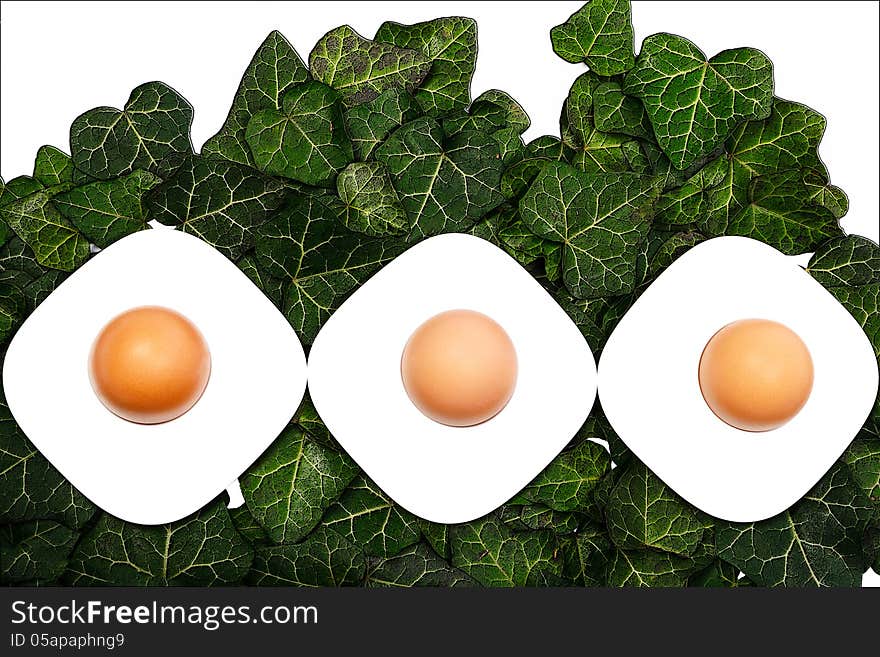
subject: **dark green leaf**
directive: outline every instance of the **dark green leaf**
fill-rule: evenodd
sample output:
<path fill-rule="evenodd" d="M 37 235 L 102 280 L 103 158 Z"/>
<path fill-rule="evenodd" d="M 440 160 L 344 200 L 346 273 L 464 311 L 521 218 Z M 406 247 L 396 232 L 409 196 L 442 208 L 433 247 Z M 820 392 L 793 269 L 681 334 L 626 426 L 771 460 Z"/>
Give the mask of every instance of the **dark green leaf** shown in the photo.
<path fill-rule="evenodd" d="M 155 526 L 143 526 L 124 522 L 108 514 L 102 514 L 96 525 L 84 535 L 72 555 L 64 579 L 69 585 L 157 586 L 178 585 L 201 586 L 236 583 L 244 577 L 252 563 L 254 552 L 247 540 L 239 534 L 224 505 L 216 500 L 197 513 L 174 523 Z"/>
<path fill-rule="evenodd" d="M 33 177 L 43 185 L 47 187 L 58 185 L 72 181 L 73 164 L 70 156 L 53 146 L 46 145 L 39 149 L 36 156 Z"/>
<path fill-rule="evenodd" d="M 340 446 L 327 428 L 318 414 L 307 391 L 302 402 L 294 418 L 294 423 L 305 431 L 311 439 L 326 447 L 337 451 L 341 450 Z"/>
<path fill-rule="evenodd" d="M 563 560 L 563 572 L 575 585 L 596 587 L 605 585 L 609 563 L 614 551 L 612 544 L 607 534 L 601 527 L 591 524 L 581 528 L 575 536 L 562 542 Z"/>
<path fill-rule="evenodd" d="M 761 52 L 750 47 L 725 50 L 707 61 L 705 54 L 691 42 L 682 37 L 661 32 L 645 39 L 633 69 L 626 74 L 623 87 L 625 93 L 638 97 L 644 104 L 660 147 L 678 169 L 684 169 L 722 143 L 739 122 L 767 118 L 772 107 L 773 77 L 772 62 Z"/>
<path fill-rule="evenodd" d="M 347 230 L 342 224 L 342 203 L 333 195 L 298 195 L 260 229 L 256 250 L 259 265 L 267 274 L 285 279 L 283 311 L 303 342 L 310 345 L 323 323 L 352 290 L 364 282 L 383 265 L 401 253 L 406 246 L 402 242 L 372 238 Z"/>
<path fill-rule="evenodd" d="M 743 586 L 749 586 L 753 585 L 747 578 L 739 578 L 739 569 L 729 563 L 719 560 L 715 560 L 706 568 L 690 576 L 687 583 L 688 586 L 693 587 L 731 588 Z"/>
<path fill-rule="evenodd" d="M 847 235 L 832 239 L 819 246 L 809 262 L 806 270 L 825 287 L 850 286 L 857 286 L 880 283 L 880 246 L 867 238 L 857 235 Z"/>
<path fill-rule="evenodd" d="M 629 293 L 634 289 L 638 246 L 644 239 L 650 226 L 651 208 L 660 192 L 660 180 L 629 174 L 585 174 L 564 163 L 550 163 L 543 169 L 519 203 L 520 215 L 531 230 L 544 238 L 564 244 L 563 267 L 563 281 L 574 297 L 585 298 Z"/>
<path fill-rule="evenodd" d="M 762 586 L 856 586 L 860 584 L 863 570 L 861 541 L 862 533 L 872 511 L 860 489 L 854 484 L 845 465 L 836 464 L 806 496 L 788 510 L 770 519 L 748 524 L 719 522 L 715 528 L 719 557 L 738 567 L 755 583 Z"/>
<path fill-rule="evenodd" d="M 391 44 L 372 41 L 364 38 L 346 24 L 328 32 L 316 44 L 309 57 L 309 68 L 314 78 L 332 87 L 341 93 L 344 104 L 350 107 L 372 100 L 387 89 L 396 88 L 411 91 L 419 86 L 431 69 L 431 60 L 420 52 L 412 49 L 398 47 Z"/>
<path fill-rule="evenodd" d="M 362 548 L 366 554 L 385 558 L 394 556 L 419 540 L 420 534 L 415 517 L 394 503 L 369 479 L 362 474 L 354 479 L 336 503 L 328 509 L 322 520 L 322 525 L 338 531 L 351 541 Z"/>
<path fill-rule="evenodd" d="M 431 62 L 428 74 L 418 85 L 414 92 L 415 99 L 428 115 L 437 116 L 464 109 L 470 101 L 470 84 L 475 70 L 477 50 L 477 26 L 473 19 L 461 17 L 445 17 L 411 25 L 388 22 L 383 23 L 376 32 L 375 41 L 389 43 L 402 48 L 419 51 Z"/>
<path fill-rule="evenodd" d="M 792 170 L 755 178 L 750 187 L 749 202 L 731 221 L 725 233 L 732 235 L 741 235 L 761 240 L 789 256 L 811 251 L 828 239 L 843 234 L 838 221 L 830 210 L 812 202 L 801 171 Z"/>
<path fill-rule="evenodd" d="M 237 90 L 228 116 L 219 132 L 206 141 L 202 149 L 202 154 L 211 157 L 215 156 L 250 166 L 255 165 L 245 134 L 248 123 L 253 115 L 263 110 L 280 109 L 282 95 L 291 88 L 307 81 L 310 76 L 307 68 L 295 50 L 279 31 L 272 31 L 257 50 L 246 71 Z"/>
<path fill-rule="evenodd" d="M 102 249 L 120 238 L 147 227 L 146 213 L 142 203 L 144 194 L 161 182 L 158 177 L 146 171 L 137 170 L 126 176 L 108 181 L 97 181 L 62 193 L 53 198 L 53 202 L 57 209 L 78 228 L 87 239 Z"/>
<path fill-rule="evenodd" d="M 841 458 L 848 467 L 853 481 L 861 490 L 872 505 L 874 521 L 880 523 L 880 438 L 870 435 L 866 432 L 861 432 L 848 448 Z"/>
<path fill-rule="evenodd" d="M 246 505 L 233 509 L 228 509 L 228 512 L 237 531 L 252 545 L 266 545 L 271 543 L 270 538 L 263 528 L 256 520 L 250 512 Z"/>
<path fill-rule="evenodd" d="M 351 164 L 339 174 L 336 182 L 338 195 L 345 206 L 343 221 L 346 227 L 353 231 L 375 236 L 386 236 L 404 234 L 409 230 L 409 221 L 395 191 L 386 167 L 379 162 L 356 162 Z"/>
<path fill-rule="evenodd" d="M 424 539 L 442 559 L 447 560 L 451 559 L 450 546 L 450 526 L 445 524 L 437 523 L 418 518 L 417 521 Z"/>
<path fill-rule="evenodd" d="M 248 584 L 264 586 L 352 586 L 362 583 L 366 568 L 363 552 L 337 532 L 320 527 L 300 543 L 260 547 L 256 549 L 253 566 L 246 579 Z"/>
<path fill-rule="evenodd" d="M 586 440 L 569 450 L 563 452 L 552 461 L 531 483 L 513 498 L 512 504 L 537 503 L 558 511 L 580 511 L 586 508 L 593 488 L 598 481 L 610 468 L 611 463 L 609 453 L 600 444 Z"/>
<path fill-rule="evenodd" d="M 38 520 L 9 526 L 8 531 L 7 542 L 0 535 L 0 583 L 6 584 L 24 582 L 35 580 L 52 582 L 58 579 L 67 567 L 67 560 L 78 538 L 78 533 L 56 522 L 48 520 Z"/>
<path fill-rule="evenodd" d="M 311 440 L 299 428 L 287 427 L 273 444 L 240 478 L 241 489 L 249 509 L 275 543 L 295 542 L 306 536 L 319 522 L 324 512 L 338 497 L 358 472 L 357 466 L 344 454 L 328 449 Z"/>
<path fill-rule="evenodd" d="M 145 203 L 150 217 L 168 225 L 180 226 L 186 232 L 196 235 L 216 248 L 230 259 L 235 260 L 254 245 L 254 229 L 263 223 L 282 203 L 286 193 L 282 184 L 240 164 L 190 155 L 175 174 L 147 194 Z"/>
<path fill-rule="evenodd" d="M 609 76 L 619 74 L 631 69 L 634 64 L 634 35 L 631 20 L 630 2 L 626 0 L 589 0 L 583 7 L 569 17 L 565 23 L 551 29 L 551 38 L 554 52 L 565 60 L 574 63 L 584 62 L 599 75 Z"/>
<path fill-rule="evenodd" d="M 58 211 L 52 202 L 53 196 L 67 189 L 70 183 L 64 185 L 42 189 L 0 207 L 0 218 L 34 251 L 37 261 L 43 266 L 64 271 L 72 271 L 80 266 L 89 256 L 89 243 Z"/>
<path fill-rule="evenodd" d="M 292 88 L 283 95 L 281 110 L 267 109 L 255 113 L 248 123 L 245 135 L 258 168 L 270 174 L 286 177 L 310 185 L 322 185 L 332 183 L 339 171 L 354 159 L 352 145 L 345 130 L 339 94 L 327 85 L 312 81 Z"/>
<path fill-rule="evenodd" d="M 621 550 L 639 550 L 646 547 L 683 556 L 692 556 L 703 541 L 706 530 L 712 526 L 709 518 L 683 500 L 637 459 L 632 458 L 626 465 L 611 493 L 607 509 L 608 526 L 610 537 Z"/>
<path fill-rule="evenodd" d="M 561 562 L 557 555 L 555 535 L 550 531 L 514 532 L 492 515 L 481 519 L 450 527 L 452 565 L 464 571 L 485 586 L 522 586 L 539 584 L 543 575 L 561 573 Z"/>
<path fill-rule="evenodd" d="M 685 587 L 690 575 L 703 567 L 703 563 L 696 563 L 691 559 L 664 552 L 649 550 L 625 550 L 615 549 L 609 567 L 607 585 L 615 587 Z"/>
<path fill-rule="evenodd" d="M 442 587 L 470 587 L 479 585 L 462 571 L 452 567 L 447 562 L 440 558 L 426 545 L 419 543 L 408 548 L 395 557 L 371 564 L 368 569 L 365 583 L 366 587 L 415 587 L 419 586 Z"/>
<path fill-rule="evenodd" d="M 497 145 L 491 138 L 471 131 L 446 139 L 439 124 L 427 116 L 406 124 L 394 132 L 375 152 L 376 159 L 386 165 L 391 173 L 395 189 L 409 216 L 414 238 L 428 237 L 442 232 L 459 231 L 467 227 L 504 200 L 499 190 L 502 164 L 498 156 Z"/>
<path fill-rule="evenodd" d="M 592 94 L 592 107 L 594 124 L 597 129 L 606 133 L 618 133 L 653 141 L 654 137 L 649 118 L 642 104 L 637 98 L 624 94 L 620 84 L 616 82 L 603 82 L 595 87 Z"/>
<path fill-rule="evenodd" d="M 556 511 L 542 504 L 533 504 L 519 505 L 507 504 L 499 509 L 499 518 L 514 531 L 528 531 L 540 529 L 548 529 L 560 535 L 575 533 L 584 518 L 578 513 Z"/>
<path fill-rule="evenodd" d="M 158 164 L 171 153 L 192 153 L 189 133 L 193 117 L 193 109 L 186 100 L 175 91 L 161 82 L 149 82 L 134 89 L 122 111 L 108 107 L 95 108 L 79 116 L 71 125 L 70 138 L 74 167 L 97 179 L 107 180 L 129 173 L 137 169 L 144 169 L 159 174 Z"/>
<path fill-rule="evenodd" d="M 360 161 L 368 159 L 379 144 L 384 141 L 391 132 L 406 123 L 418 117 L 420 113 L 410 94 L 400 89 L 389 89 L 372 100 L 347 109 L 344 114 L 347 131 L 351 139 L 355 158 Z"/>

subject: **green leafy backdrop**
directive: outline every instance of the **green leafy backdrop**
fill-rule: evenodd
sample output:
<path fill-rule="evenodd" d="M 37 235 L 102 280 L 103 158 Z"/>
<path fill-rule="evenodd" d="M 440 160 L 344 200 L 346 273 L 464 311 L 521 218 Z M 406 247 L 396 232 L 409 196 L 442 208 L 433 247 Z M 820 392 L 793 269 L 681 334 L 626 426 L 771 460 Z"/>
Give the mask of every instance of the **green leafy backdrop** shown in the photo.
<path fill-rule="evenodd" d="M 565 60 L 584 67 L 561 110 L 560 135 L 522 141 L 530 120 L 516 100 L 498 89 L 470 98 L 477 51 L 477 24 L 459 16 L 410 25 L 384 22 L 371 40 L 342 25 L 324 35 L 305 60 L 278 31 L 266 37 L 247 68 L 222 128 L 195 154 L 188 134 L 194 110 L 178 93 L 159 81 L 140 85 L 121 106 L 89 109 L 71 124 L 69 154 L 48 145 L 37 152 L 33 172 L 0 184 L 0 338 L 3 348 L 29 313 L 93 252 L 156 221 L 196 235 L 232 259 L 279 308 L 306 346 L 341 302 L 379 269 L 418 240 L 446 231 L 470 232 L 504 248 L 556 298 L 597 352 L 633 301 L 677 257 L 710 236 L 747 234 L 789 254 L 814 253 L 806 269 L 854 315 L 880 355 L 880 250 L 872 241 L 843 233 L 838 222 L 849 205 L 817 154 L 826 119 L 809 107 L 774 96 L 772 64 L 762 52 L 746 47 L 708 55 L 688 39 L 667 33 L 649 36 L 635 53 L 629 3 L 623 0 L 593 0 L 549 33 L 553 49 Z M 880 402 L 845 454 L 801 501 L 772 519 L 748 524 L 721 522 L 690 506 L 627 450 L 597 406 L 570 444 L 535 480 L 495 512 L 469 523 L 448 526 L 417 519 L 389 499 L 340 448 L 307 399 L 275 442 L 240 478 L 246 506 L 230 510 L 223 495 L 189 517 L 168 525 L 142 528 L 99 511 L 61 476 L 20 431 L 0 394 L 0 582 L 9 585 L 205 585 L 228 584 L 328 586 L 853 586 L 880 561 Z"/>

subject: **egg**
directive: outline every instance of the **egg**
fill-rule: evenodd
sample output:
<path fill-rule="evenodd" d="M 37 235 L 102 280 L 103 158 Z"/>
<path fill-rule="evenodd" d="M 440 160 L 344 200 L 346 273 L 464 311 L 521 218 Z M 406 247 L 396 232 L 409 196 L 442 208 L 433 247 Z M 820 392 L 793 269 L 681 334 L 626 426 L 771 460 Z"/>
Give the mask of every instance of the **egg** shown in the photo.
<path fill-rule="evenodd" d="M 792 419 L 807 402 L 813 383 L 813 366 L 809 351 L 799 336 L 783 324 L 763 319 L 743 319 L 727 325 L 712 336 L 702 354 L 699 366 L 699 383 L 702 395 L 715 415 L 731 426 L 748 431 L 761 432 L 776 429 Z"/>
<path fill-rule="evenodd" d="M 148 525 L 172 522 L 192 514 L 229 487 L 275 439 L 298 409 L 306 387 L 306 360 L 302 346 L 284 316 L 236 265 L 198 237 L 165 227 L 139 231 L 96 253 L 48 296 L 24 322 L 9 345 L 3 368 L 3 386 L 12 415 L 35 446 L 72 484 L 96 505 L 122 520 Z"/>
<path fill-rule="evenodd" d="M 440 523 L 466 522 L 485 515 L 513 497 L 553 460 L 582 426 L 596 398 L 596 368 L 591 349 L 575 324 L 531 274 L 501 249 L 482 239 L 467 234 L 446 234 L 423 240 L 393 260 L 358 289 L 328 319 L 316 337 L 309 353 L 309 391 L 318 413 L 341 446 L 389 497 L 416 516 Z"/>
<path fill-rule="evenodd" d="M 89 374 L 93 388 L 104 405 L 112 412 L 127 420 L 149 424 L 165 422 L 177 418 L 191 408 L 201 396 L 208 382 L 211 364 L 210 353 L 204 337 L 195 325 L 180 313 L 158 306 L 147 306 L 129 310 L 112 319 L 100 332 L 92 347 L 89 362 Z"/>
<path fill-rule="evenodd" d="M 753 522 L 779 514 L 801 498 L 831 467 L 858 432 L 872 409 L 878 388 L 877 363 L 869 339 L 847 310 L 794 260 L 758 240 L 733 236 L 710 239 L 692 248 L 672 264 L 641 294 L 617 325 L 604 347 L 598 368 L 600 404 L 610 424 L 630 450 L 684 499 L 711 515 L 728 521 Z"/>
<path fill-rule="evenodd" d="M 498 323 L 480 312 L 459 309 L 446 311 L 427 320 L 417 328 L 405 345 L 401 361 L 401 375 L 407 394 L 419 410 L 433 420 L 451 426 L 469 426 L 481 423 L 493 417 L 504 408 L 514 391 L 517 372 L 516 351 L 508 335 Z"/>

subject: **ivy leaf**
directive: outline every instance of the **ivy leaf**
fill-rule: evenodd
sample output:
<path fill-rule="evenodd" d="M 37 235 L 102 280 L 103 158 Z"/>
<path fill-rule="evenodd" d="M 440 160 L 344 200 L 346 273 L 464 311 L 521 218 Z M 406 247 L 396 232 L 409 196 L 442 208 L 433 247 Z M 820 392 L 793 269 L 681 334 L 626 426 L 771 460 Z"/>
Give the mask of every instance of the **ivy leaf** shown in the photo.
<path fill-rule="evenodd" d="M 429 117 L 424 117 L 404 125 L 393 133 L 375 152 L 375 159 L 385 164 L 391 173 L 394 186 L 413 226 L 412 237 L 417 239 L 445 232 L 461 231 L 502 202 L 503 198 L 499 190 L 502 164 L 498 156 L 497 145 L 491 138 L 478 133 L 469 132 L 447 139 L 438 123 Z"/>
<path fill-rule="evenodd" d="M 322 520 L 322 525 L 339 532 L 353 543 L 361 547 L 367 555 L 388 558 L 400 553 L 403 549 L 417 542 L 421 536 L 415 517 L 395 504 L 369 479 L 362 474 L 355 478 L 336 503 L 328 509 Z"/>
<path fill-rule="evenodd" d="M 804 182 L 810 192 L 810 200 L 819 205 L 829 210 L 835 218 L 839 219 L 847 214 L 849 207 L 849 200 L 845 192 L 840 188 L 828 183 L 826 175 L 816 171 L 812 171 L 805 174 Z"/>
<path fill-rule="evenodd" d="M 442 559 L 447 560 L 451 559 L 450 538 L 450 526 L 445 524 L 437 523 L 419 518 L 417 518 L 417 522 L 420 528 L 421 533 L 426 542 Z"/>
<path fill-rule="evenodd" d="M 621 85 L 616 82 L 602 82 L 596 86 L 592 93 L 592 110 L 595 127 L 600 131 L 606 133 L 617 133 L 652 141 L 654 137 L 650 121 L 643 105 L 637 98 L 624 94 Z"/>
<path fill-rule="evenodd" d="M 297 427 L 287 427 L 270 447 L 240 478 L 242 492 L 249 509 L 275 543 L 295 542 L 306 536 L 319 522 L 324 512 L 338 497 L 358 472 L 357 466 L 344 454 L 330 450 L 312 441 Z"/>
<path fill-rule="evenodd" d="M 757 177 L 751 184 L 749 195 L 750 202 L 731 221 L 725 233 L 732 235 L 740 235 L 759 239 L 788 255 L 794 255 L 814 250 L 825 240 L 843 234 L 838 221 L 831 211 L 821 206 L 813 205 L 801 171 L 793 170 Z"/>
<path fill-rule="evenodd" d="M 732 588 L 744 586 L 753 586 L 752 582 L 746 578 L 739 578 L 739 569 L 732 565 L 721 560 L 715 560 L 706 568 L 690 576 L 686 586 L 693 587 Z"/>
<path fill-rule="evenodd" d="M 376 32 L 375 41 L 389 43 L 399 47 L 420 52 L 431 62 L 429 72 L 414 91 L 415 99 L 427 114 L 436 117 L 463 109 L 470 103 L 470 84 L 475 70 L 477 50 L 477 27 L 474 19 L 462 17 L 446 17 L 409 25 L 390 22 L 383 23 Z"/>
<path fill-rule="evenodd" d="M 112 179 L 140 168 L 161 175 L 157 165 L 171 153 L 193 153 L 190 138 L 193 110 L 189 103 L 173 89 L 160 82 L 150 82 L 134 88 L 122 111 L 107 106 L 92 109 L 76 118 L 71 126 L 70 141 L 74 166 L 89 176 L 103 180 Z"/>
<path fill-rule="evenodd" d="M 293 179 L 306 184 L 319 186 L 332 182 L 341 169 L 354 159 L 352 146 L 345 130 L 339 94 L 327 85 L 312 81 L 297 86 L 286 92 L 282 99 L 281 109 L 265 109 L 254 114 L 248 123 L 245 135 L 258 168 L 267 173 Z"/>
<path fill-rule="evenodd" d="M 357 162 L 351 164 L 339 174 L 336 182 L 338 195 L 346 207 L 343 216 L 343 224 L 351 230 L 373 236 L 385 236 L 405 234 L 410 226 L 406 213 L 401 205 L 387 170 L 384 165 L 378 162 Z"/>
<path fill-rule="evenodd" d="M 599 75 L 610 76 L 622 73 L 632 68 L 634 64 L 634 35 L 631 20 L 631 9 L 629 0 L 589 0 L 583 7 L 569 17 L 568 21 L 551 29 L 551 40 L 554 52 L 563 59 L 572 63 L 584 62 Z"/>
<path fill-rule="evenodd" d="M 0 280 L 10 282 L 22 287 L 42 275 L 45 271 L 37 262 L 34 252 L 19 238 L 15 236 L 0 247 Z"/>
<path fill-rule="evenodd" d="M 515 496 L 511 503 L 515 504 L 532 503 L 542 504 L 556 511 L 580 511 L 586 508 L 593 488 L 599 480 L 610 468 L 611 462 L 609 454 L 601 444 L 585 440 L 571 449 L 564 451 L 551 462 L 531 483 Z"/>
<path fill-rule="evenodd" d="M 726 158 L 718 157 L 702 168 L 680 186 L 667 191 L 662 194 L 656 206 L 655 222 L 659 225 L 672 228 L 692 225 L 701 217 L 708 215 L 712 210 L 713 190 L 720 185 L 730 173 L 730 168 Z"/>
<path fill-rule="evenodd" d="M 604 586 L 607 578 L 607 569 L 614 552 L 612 544 L 607 534 L 601 527 L 590 524 L 580 529 L 574 537 L 562 543 L 563 559 L 563 572 L 575 585 L 595 587 Z"/>
<path fill-rule="evenodd" d="M 246 505 L 243 505 L 234 509 L 228 509 L 228 512 L 236 529 L 250 544 L 255 546 L 271 544 L 270 538 L 263 528 L 256 520 L 250 512 Z"/>
<path fill-rule="evenodd" d="M 364 282 L 380 268 L 403 251 L 406 245 L 401 242 L 368 237 L 348 230 L 342 224 L 342 204 L 333 195 L 298 195 L 260 229 L 256 247 L 258 262 L 266 273 L 283 279 L 286 285 L 283 295 L 283 312 L 303 342 L 310 344 L 325 321 L 351 291 Z"/>
<path fill-rule="evenodd" d="M 530 119 L 520 104 L 507 93 L 496 89 L 492 89 L 485 92 L 473 101 L 467 111 L 462 111 L 442 118 L 442 126 L 445 134 L 449 137 L 462 132 L 473 131 L 488 133 L 496 133 L 501 130 L 511 129 L 518 135 L 522 134 L 530 125 Z"/>
<path fill-rule="evenodd" d="M 320 417 L 307 391 L 293 420 L 294 423 L 306 432 L 311 439 L 326 447 L 336 451 L 341 451 L 341 448 Z"/>
<path fill-rule="evenodd" d="M 201 586 L 236 583 L 244 577 L 251 565 L 254 554 L 252 547 L 237 531 L 224 505 L 217 500 L 200 511 L 180 521 L 159 526 L 145 526 L 128 523 L 103 513 L 95 526 L 83 536 L 72 555 L 64 579 L 67 584 L 75 586 L 159 586 L 178 585 Z"/>
<path fill-rule="evenodd" d="M 282 96 L 290 89 L 307 81 L 310 77 L 307 67 L 295 50 L 279 31 L 272 31 L 258 48 L 246 70 L 233 100 L 229 114 L 219 132 L 205 142 L 201 152 L 204 156 L 221 158 L 254 167 L 255 163 L 246 139 L 246 128 L 252 116 L 261 111 L 269 109 L 274 110 L 280 109 Z"/>
<path fill-rule="evenodd" d="M 521 505 L 507 504 L 499 509 L 499 517 L 504 524 L 515 531 L 527 531 L 543 529 L 548 529 L 559 535 L 572 534 L 577 530 L 583 518 L 580 514 L 572 512 L 564 512 L 556 511 L 542 504 L 529 504 Z"/>
<path fill-rule="evenodd" d="M 42 275 L 27 285 L 23 291 L 30 311 L 34 309 L 69 276 L 69 273 L 56 270 L 48 270 Z"/>
<path fill-rule="evenodd" d="M 462 570 L 485 586 L 500 586 L 504 587 L 534 585 L 539 584 L 546 574 L 560 574 L 561 563 L 556 553 L 556 539 L 551 531 L 514 532 L 492 515 L 469 523 L 450 526 L 452 565 Z"/>
<path fill-rule="evenodd" d="M 808 263 L 807 270 L 813 277 L 825 287 L 850 286 L 857 286 L 880 283 L 880 246 L 867 238 L 857 235 L 847 235 L 833 238 L 818 247 Z"/>
<path fill-rule="evenodd" d="M 110 244 L 125 236 L 148 227 L 145 210 L 142 203 L 145 193 L 161 182 L 158 177 L 146 171 L 136 170 L 130 174 L 110 181 L 98 181 L 74 188 L 53 198 L 54 205 L 88 240 L 101 248 L 106 248 Z"/>
<path fill-rule="evenodd" d="M 70 156 L 53 146 L 45 145 L 38 150 L 36 157 L 33 177 L 43 185 L 47 187 L 58 185 L 72 181 L 73 164 Z"/>
<path fill-rule="evenodd" d="M 366 567 L 363 552 L 338 533 L 321 526 L 300 543 L 256 548 L 253 566 L 246 579 L 247 584 L 261 586 L 352 586 L 360 584 L 364 578 Z"/>
<path fill-rule="evenodd" d="M 470 587 L 479 585 L 462 571 L 454 568 L 438 556 L 426 545 L 419 543 L 406 549 L 394 557 L 373 563 L 368 567 L 365 584 L 368 587 L 417 587 L 421 586 L 436 587 Z"/>
<path fill-rule="evenodd" d="M 615 549 L 609 565 L 607 585 L 615 587 L 681 587 L 686 586 L 691 575 L 704 569 L 713 561 L 714 556 L 709 544 L 701 543 L 692 557 L 685 557 L 666 552 L 647 549 L 635 550 Z"/>
<path fill-rule="evenodd" d="M 73 271 L 89 258 L 89 242 L 58 212 L 52 201 L 54 195 L 67 189 L 70 183 L 64 185 L 42 189 L 0 207 L 0 218 L 34 251 L 37 261 L 43 266 L 64 271 Z"/>
<path fill-rule="evenodd" d="M 630 459 L 611 492 L 607 508 L 608 527 L 611 538 L 621 550 L 639 550 L 647 547 L 683 556 L 691 556 L 698 548 L 712 523 L 706 516 L 685 502 L 637 459 Z"/>
<path fill-rule="evenodd" d="M 309 68 L 315 80 L 322 82 L 340 92 L 344 104 L 349 107 L 372 100 L 387 89 L 396 88 L 412 92 L 424 80 L 431 68 L 431 60 L 420 52 L 407 48 L 400 48 L 391 44 L 365 39 L 346 24 L 328 32 L 316 44 L 309 56 Z"/>
<path fill-rule="evenodd" d="M 383 142 L 392 131 L 419 116 L 420 112 L 411 95 L 400 89 L 393 88 L 384 92 L 372 100 L 347 109 L 344 113 L 345 124 L 353 146 L 354 158 L 360 161 L 367 160 L 379 144 Z"/>
<path fill-rule="evenodd" d="M 623 87 L 624 92 L 641 100 L 648 114 L 659 145 L 676 168 L 683 170 L 724 142 L 735 126 L 743 121 L 765 119 L 769 114 L 772 106 L 773 80 L 772 62 L 761 52 L 750 47 L 725 50 L 707 61 L 705 54 L 691 42 L 682 37 L 661 32 L 646 38 L 633 68 L 625 75 Z"/>
<path fill-rule="evenodd" d="M 550 163 L 543 169 L 519 203 L 520 214 L 528 227 L 538 235 L 550 240 L 563 243 L 563 281 L 574 297 L 584 298 L 623 294 L 633 291 L 635 284 L 637 250 L 649 230 L 651 206 L 660 194 L 660 179 L 624 173 L 602 174 L 585 174 L 564 163 Z"/>
<path fill-rule="evenodd" d="M 0 582 L 5 584 L 35 581 L 53 582 L 59 578 L 67 567 L 67 560 L 79 536 L 77 532 L 51 520 L 38 520 L 8 526 L 8 543 L 4 544 L 4 538 L 0 536 Z"/>
<path fill-rule="evenodd" d="M 682 255 L 707 238 L 697 231 L 686 231 L 672 234 L 661 243 L 659 247 L 652 255 L 648 264 L 647 281 L 651 281 L 661 274 L 664 270 Z"/>
<path fill-rule="evenodd" d="M 863 571 L 861 541 L 863 531 L 871 515 L 871 509 L 859 488 L 852 481 L 847 466 L 838 463 L 797 503 L 785 512 L 766 520 L 748 524 L 719 522 L 716 527 L 718 557 L 735 565 L 759 586 L 859 586 Z"/>
<path fill-rule="evenodd" d="M 873 436 L 863 431 L 853 441 L 842 456 L 842 460 L 849 468 L 853 482 L 860 488 L 873 507 L 873 520 L 880 522 L 880 437 Z"/>
<path fill-rule="evenodd" d="M 593 72 L 587 72 L 575 80 L 563 105 L 560 123 L 563 144 L 574 152 L 566 155 L 576 167 L 587 172 L 640 171 L 647 168 L 648 164 L 637 141 L 625 135 L 617 134 L 608 134 L 597 129 L 594 121 L 593 110 L 595 92 L 602 82 Z"/>
<path fill-rule="evenodd" d="M 196 235 L 216 248 L 230 259 L 235 260 L 254 245 L 254 229 L 264 222 L 271 213 L 280 207 L 286 194 L 282 184 L 241 164 L 191 155 L 187 157 L 176 173 L 148 193 L 145 202 L 150 217 L 167 225 L 180 226 L 185 232 Z"/>

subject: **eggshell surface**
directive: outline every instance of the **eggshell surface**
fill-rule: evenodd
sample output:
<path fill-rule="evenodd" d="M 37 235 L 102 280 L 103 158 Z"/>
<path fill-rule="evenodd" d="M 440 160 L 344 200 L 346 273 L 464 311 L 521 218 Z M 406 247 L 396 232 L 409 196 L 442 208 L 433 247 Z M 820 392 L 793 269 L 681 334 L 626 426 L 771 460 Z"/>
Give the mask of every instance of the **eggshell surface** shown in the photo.
<path fill-rule="evenodd" d="M 599 398 L 609 422 L 633 453 L 688 502 L 714 516 L 730 521 L 747 522 L 762 520 L 782 512 L 804 495 L 829 469 L 859 431 L 874 404 L 878 386 L 878 366 L 869 339 L 844 307 L 802 268 L 768 245 L 743 237 L 719 237 L 696 246 L 679 258 L 643 293 L 619 323 L 606 344 L 599 365 Z M 770 431 L 755 433 L 731 427 L 713 414 L 700 392 L 698 370 L 702 351 L 719 328 L 744 318 L 761 318 L 781 323 L 798 335 L 812 356 L 814 381 L 806 404 L 788 423 Z"/>
<path fill-rule="evenodd" d="M 595 359 L 579 329 L 534 278 L 504 251 L 482 239 L 464 234 L 446 234 L 425 240 L 402 254 L 370 279 L 331 316 L 314 341 L 309 357 L 309 389 L 316 409 L 335 438 L 374 482 L 397 503 L 416 515 L 435 522 L 456 523 L 473 520 L 497 508 L 528 484 L 566 445 L 585 421 L 596 397 Z M 400 370 L 402 350 L 415 329 L 432 316 L 451 309 L 468 309 L 487 315 L 505 329 L 515 347 L 518 370 L 515 391 L 507 404 L 495 417 L 473 427 L 452 427 L 433 421 L 417 409 L 405 392 Z"/>
<path fill-rule="evenodd" d="M 96 505 L 121 519 L 142 524 L 158 524 L 175 521 L 197 510 L 224 490 L 271 444 L 298 408 L 306 386 L 306 364 L 302 347 L 285 318 L 237 266 L 202 240 L 172 228 L 156 228 L 135 233 L 99 252 L 47 297 L 24 323 L 9 345 L 2 374 L 10 411 L 28 438 L 69 481 Z M 108 411 L 92 390 L 88 370 L 90 348 L 102 328 L 113 318 L 131 308 L 156 305 L 180 312 L 197 326 L 210 346 L 211 364 L 210 380 L 198 402 L 185 414 L 167 423 L 149 425 L 129 422 Z"/>

